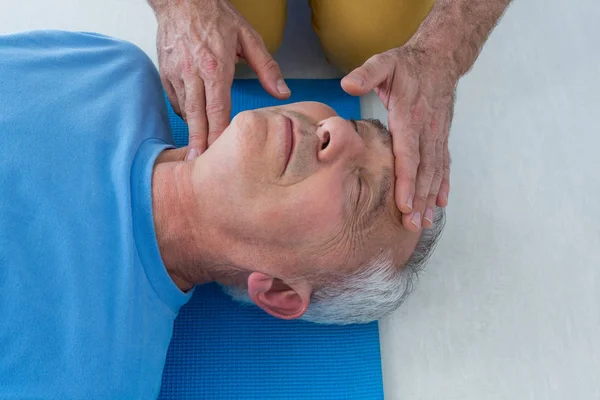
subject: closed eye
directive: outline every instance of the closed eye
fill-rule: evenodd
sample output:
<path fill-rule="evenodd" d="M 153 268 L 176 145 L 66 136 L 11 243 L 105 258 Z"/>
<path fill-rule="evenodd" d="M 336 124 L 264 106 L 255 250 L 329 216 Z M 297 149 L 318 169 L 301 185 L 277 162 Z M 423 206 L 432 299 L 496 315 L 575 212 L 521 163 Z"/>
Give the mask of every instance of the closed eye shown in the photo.
<path fill-rule="evenodd" d="M 356 203 L 356 209 L 358 209 L 361 202 L 362 194 L 363 181 L 360 175 L 360 173 L 357 173 L 358 185 L 358 193 Z"/>

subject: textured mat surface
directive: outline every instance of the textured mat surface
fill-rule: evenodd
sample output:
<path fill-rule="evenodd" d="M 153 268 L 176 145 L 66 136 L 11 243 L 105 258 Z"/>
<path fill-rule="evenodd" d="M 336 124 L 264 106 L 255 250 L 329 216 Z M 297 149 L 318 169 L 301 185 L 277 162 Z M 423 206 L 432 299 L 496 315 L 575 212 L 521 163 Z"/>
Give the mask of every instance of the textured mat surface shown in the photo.
<path fill-rule="evenodd" d="M 231 300 L 215 285 L 211 284 L 197 288 L 190 302 L 183 307 L 175 323 L 174 333 L 167 357 L 160 399 L 381 399 L 383 395 L 378 328 L 377 323 L 342 327 L 317 325 L 304 322 L 276 320 L 255 307 L 240 306 Z M 235 81 L 232 91 L 233 115 L 244 110 L 306 100 L 320 101 L 329 105 L 345 118 L 360 118 L 359 99 L 346 95 L 339 86 L 339 80 L 287 80 L 293 94 L 290 100 L 283 102 L 274 99 L 266 93 L 255 80 Z M 170 110 L 171 126 L 178 147 L 187 144 L 187 126 Z"/>

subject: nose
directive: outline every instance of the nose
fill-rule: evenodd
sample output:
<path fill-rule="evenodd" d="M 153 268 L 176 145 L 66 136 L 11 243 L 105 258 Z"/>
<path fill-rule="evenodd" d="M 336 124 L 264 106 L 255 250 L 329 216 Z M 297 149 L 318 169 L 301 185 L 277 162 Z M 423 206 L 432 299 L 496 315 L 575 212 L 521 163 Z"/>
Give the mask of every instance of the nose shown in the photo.
<path fill-rule="evenodd" d="M 318 123 L 316 133 L 319 139 L 317 151 L 318 160 L 322 162 L 332 162 L 343 158 L 352 157 L 362 150 L 363 145 L 362 140 L 348 121 L 338 116 L 329 118 Z"/>

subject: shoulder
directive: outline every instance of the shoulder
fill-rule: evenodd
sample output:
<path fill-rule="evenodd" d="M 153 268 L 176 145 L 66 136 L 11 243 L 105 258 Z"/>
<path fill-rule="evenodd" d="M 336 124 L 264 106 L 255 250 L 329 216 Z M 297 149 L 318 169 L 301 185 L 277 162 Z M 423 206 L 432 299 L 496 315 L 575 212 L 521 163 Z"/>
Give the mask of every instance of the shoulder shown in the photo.
<path fill-rule="evenodd" d="M 98 33 L 55 30 L 35 30 L 2 35 L 0 35 L 0 51 L 5 50 L 13 54 L 17 51 L 28 58 L 45 58 L 56 61 L 88 60 L 98 65 L 102 64 L 123 65 L 140 68 L 151 69 L 156 69 L 153 62 L 143 50 L 131 42 Z"/>
<path fill-rule="evenodd" d="M 96 33 L 82 32 L 69 32 L 68 35 L 76 35 L 83 44 L 86 50 L 92 52 L 106 56 L 105 60 L 111 63 L 117 63 L 128 67 L 155 70 L 157 69 L 149 56 L 140 47 L 129 41 L 117 38 Z"/>
<path fill-rule="evenodd" d="M 105 36 L 101 36 L 98 40 L 102 41 L 119 55 L 121 61 L 132 66 L 142 67 L 156 69 L 155 65 L 145 51 L 133 43 L 125 40 Z"/>

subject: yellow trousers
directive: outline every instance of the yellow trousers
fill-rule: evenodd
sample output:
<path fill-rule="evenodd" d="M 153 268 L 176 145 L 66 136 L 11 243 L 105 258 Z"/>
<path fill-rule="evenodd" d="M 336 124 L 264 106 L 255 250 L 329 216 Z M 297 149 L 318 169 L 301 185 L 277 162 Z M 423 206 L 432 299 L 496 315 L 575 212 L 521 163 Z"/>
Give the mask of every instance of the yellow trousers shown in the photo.
<path fill-rule="evenodd" d="M 309 0 L 312 11 L 312 25 L 320 40 L 329 62 L 342 71 L 346 73 L 361 65 L 371 56 L 402 45 L 410 39 L 431 9 L 435 0 Z M 287 7 L 287 0 L 229 0 L 262 37 L 269 51 L 273 54 L 281 44 L 286 21 Z"/>

